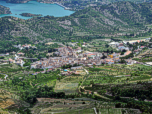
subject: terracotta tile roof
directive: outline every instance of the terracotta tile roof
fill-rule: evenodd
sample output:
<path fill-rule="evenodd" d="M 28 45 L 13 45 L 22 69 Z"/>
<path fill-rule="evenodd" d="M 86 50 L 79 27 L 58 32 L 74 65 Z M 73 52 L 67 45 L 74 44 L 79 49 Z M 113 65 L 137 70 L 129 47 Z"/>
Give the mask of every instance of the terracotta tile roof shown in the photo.
<path fill-rule="evenodd" d="M 128 51 L 124 54 L 127 55 L 128 55 L 132 52 L 130 51 Z"/>

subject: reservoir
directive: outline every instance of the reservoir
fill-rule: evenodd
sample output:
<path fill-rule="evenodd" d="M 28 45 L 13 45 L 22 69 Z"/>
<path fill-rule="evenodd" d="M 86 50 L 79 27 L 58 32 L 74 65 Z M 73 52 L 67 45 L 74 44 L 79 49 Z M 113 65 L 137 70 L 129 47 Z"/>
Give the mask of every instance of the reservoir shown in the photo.
<path fill-rule="evenodd" d="M 17 17 L 23 19 L 29 19 L 33 17 L 25 17 L 18 14 L 25 13 L 37 14 L 41 14 L 44 16 L 42 17 L 49 15 L 49 16 L 60 17 L 68 16 L 74 13 L 74 11 L 66 10 L 62 7 L 56 4 L 52 4 L 40 3 L 36 1 L 30 1 L 27 3 L 13 4 L 15 3 L 7 3 L 4 1 L 0 1 L 0 5 L 2 5 L 10 8 L 10 10 L 12 14 L 0 14 L 0 17 L 8 16 L 12 16 Z"/>

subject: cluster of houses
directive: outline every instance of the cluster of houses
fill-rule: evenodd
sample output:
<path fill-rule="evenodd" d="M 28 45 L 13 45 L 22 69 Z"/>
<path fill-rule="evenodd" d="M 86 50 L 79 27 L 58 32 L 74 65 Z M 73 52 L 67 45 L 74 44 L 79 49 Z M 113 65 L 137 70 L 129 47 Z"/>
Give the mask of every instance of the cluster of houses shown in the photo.
<path fill-rule="evenodd" d="M 4 54 L 0 54 L 0 56 L 6 56 L 10 54 L 8 53 Z"/>
<path fill-rule="evenodd" d="M 56 50 L 55 54 L 59 56 L 57 57 L 43 58 L 40 60 L 32 63 L 31 65 L 31 69 L 37 69 L 35 68 L 42 69 L 47 69 L 48 71 L 56 69 L 68 64 L 72 65 L 77 64 L 81 65 L 82 66 L 72 67 L 71 68 L 72 71 L 67 71 L 66 73 L 70 75 L 72 73 L 78 69 L 83 69 L 82 65 L 83 66 L 93 67 L 93 65 L 109 64 L 113 64 L 119 62 L 120 60 L 119 58 L 130 54 L 131 53 L 132 53 L 130 48 L 126 46 L 127 42 L 131 43 L 129 44 L 133 44 L 145 41 L 143 42 L 150 40 L 150 38 L 146 39 L 140 40 L 127 41 L 123 41 L 122 43 L 117 42 L 113 42 L 109 43 L 110 46 L 117 49 L 118 50 L 123 51 L 121 50 L 125 50 L 127 51 L 123 54 L 125 55 L 119 55 L 122 53 L 115 53 L 108 55 L 110 54 L 104 53 L 104 55 L 108 57 L 104 59 L 100 59 L 103 57 L 103 53 L 95 52 L 83 51 L 80 46 L 79 48 L 78 46 L 76 49 L 74 43 L 70 43 L 72 47 L 63 45 L 63 47 L 56 48 Z M 20 56 L 25 56 L 23 55 L 25 54 L 20 52 L 15 54 L 15 58 L 13 59 L 9 59 L 8 61 L 12 63 L 15 63 L 23 67 L 23 66 L 25 63 L 22 58 L 24 58 Z M 37 47 L 30 45 L 32 44 L 27 44 L 23 45 L 19 44 L 20 45 L 14 45 L 14 47 L 21 49 L 21 50 L 27 48 L 35 48 Z M 141 46 L 136 50 L 134 50 L 134 53 L 138 54 L 145 46 Z M 133 64 L 137 62 L 135 61 L 130 59 L 126 59 L 127 64 Z M 88 44 L 85 43 L 84 42 L 82 47 L 84 47 Z M 0 55 L 0 56 L 4 56 L 2 55 Z M 63 75 L 65 73 L 64 71 Z M 49 45 L 51 44 L 46 44 Z"/>
<path fill-rule="evenodd" d="M 23 56 L 26 54 L 21 52 L 15 53 L 17 52 L 10 52 L 15 55 L 14 59 L 9 58 L 7 61 L 7 62 L 14 63 L 21 66 L 22 68 L 25 63 L 23 60 L 23 59 L 27 58 Z M 37 47 L 30 45 L 32 44 L 27 44 L 23 45 L 19 44 L 20 45 L 15 45 L 13 46 L 20 49 L 20 50 L 28 48 L 35 48 Z M 9 53 L 7 54 L 8 55 L 9 55 Z M 30 59 L 30 58 L 29 57 L 29 59 Z M 32 59 L 32 58 L 31 57 L 31 59 Z M 5 55 L 6 55 L 6 54 L 5 54 Z"/>
<path fill-rule="evenodd" d="M 14 47 L 21 49 L 21 50 L 27 48 L 35 48 L 37 47 L 30 45 L 32 44 L 27 44 L 23 45 L 19 44 L 20 45 L 14 45 Z"/>
<path fill-rule="evenodd" d="M 55 53 L 61 57 L 56 57 L 44 58 L 31 64 L 31 69 L 37 69 L 35 68 L 43 69 L 54 70 L 54 69 L 62 67 L 64 65 L 70 64 L 71 65 L 77 64 L 82 65 L 77 67 L 73 67 L 70 69 L 75 70 L 84 68 L 82 67 L 81 66 L 86 66 L 93 67 L 93 65 L 109 64 L 113 64 L 120 61 L 119 56 L 120 58 L 120 53 L 116 53 L 110 54 L 113 56 L 107 56 L 107 58 L 103 59 L 100 58 L 104 55 L 102 53 L 96 52 L 90 52 L 88 51 L 82 52 L 81 47 L 76 48 L 78 49 L 73 49 L 70 47 L 61 47 L 56 49 L 59 50 Z M 125 55 L 132 53 L 130 52 L 132 51 L 127 51 Z M 133 63 L 131 62 L 129 61 L 129 63 Z M 72 73 L 74 72 L 69 72 Z"/>
<path fill-rule="evenodd" d="M 14 63 L 23 67 L 23 66 L 25 62 L 24 63 L 23 58 L 19 57 L 19 55 L 24 55 L 24 53 L 17 53 L 16 55 L 16 52 L 12 52 L 14 55 L 15 53 L 15 55 L 14 59 L 9 58 L 8 60 L 0 60 L 0 62 L 4 64 L 8 64 L 10 61 L 10 63 Z M 0 56 L 6 56 L 10 54 L 8 53 L 4 54 L 0 54 Z"/>
<path fill-rule="evenodd" d="M 110 45 L 110 46 L 117 49 L 118 50 L 122 51 L 123 50 L 129 50 L 129 48 L 124 46 L 124 45 L 125 44 L 116 42 L 112 42 L 108 44 Z"/>
<path fill-rule="evenodd" d="M 81 47 L 76 48 L 78 49 L 74 49 L 71 47 L 61 47 L 57 48 L 58 53 L 57 51 L 55 54 L 58 54 L 60 56 L 65 57 L 63 56 L 69 57 L 78 58 L 78 53 L 81 53 L 82 51 Z"/>
<path fill-rule="evenodd" d="M 25 63 L 20 57 L 15 54 L 15 58 L 13 59 L 9 58 L 9 62 L 12 63 L 14 63 L 21 66 L 22 68 Z"/>
<path fill-rule="evenodd" d="M 132 52 L 128 50 L 132 50 L 133 49 L 123 45 L 126 45 L 127 43 L 134 44 L 137 42 L 139 43 L 142 42 L 146 42 L 150 40 L 152 38 L 145 38 L 147 39 L 137 40 L 127 41 L 123 41 L 123 43 L 113 42 L 109 43 L 110 46 L 114 48 L 115 48 L 120 51 L 125 50 L 127 51 L 123 56 L 125 56 L 131 53 Z M 137 54 L 141 51 L 143 50 L 141 49 L 143 49 L 147 46 L 138 46 L 138 49 L 134 50 L 134 53 Z"/>
<path fill-rule="evenodd" d="M 147 39 L 138 40 L 124 41 L 121 43 L 117 42 L 113 42 L 109 43 L 110 46 L 114 48 L 117 48 L 117 50 L 121 50 L 122 52 L 123 49 L 128 50 L 130 50 L 128 49 L 130 48 L 123 45 L 128 43 L 133 44 L 142 42 L 146 42 L 150 40 L 152 38 L 145 38 Z M 139 47 L 142 49 L 145 47 L 143 46 Z"/>
<path fill-rule="evenodd" d="M 136 42 L 140 43 L 141 42 L 146 42 L 150 40 L 152 38 L 145 38 L 147 39 L 137 40 L 125 41 L 122 42 L 125 44 L 127 44 L 127 42 L 131 44 L 135 44 Z"/>
<path fill-rule="evenodd" d="M 113 42 L 109 43 L 110 46 L 114 48 L 116 48 L 121 51 L 124 50 L 126 50 L 127 51 L 123 54 L 125 55 L 120 55 L 120 53 L 115 53 L 108 55 L 110 54 L 104 53 L 105 56 L 106 54 L 107 58 L 103 59 L 101 59 L 103 56 L 103 53 L 95 52 L 83 51 L 81 48 L 81 47 L 74 48 L 74 47 L 67 46 L 56 48 L 56 50 L 55 54 L 59 56 L 57 57 L 43 58 L 40 60 L 32 63 L 31 65 L 31 69 L 37 69 L 35 68 L 42 69 L 54 70 L 54 69 L 62 67 L 64 65 L 70 64 L 71 65 L 78 64 L 82 66 L 86 66 L 93 67 L 93 65 L 109 64 L 113 64 L 118 62 L 120 61 L 119 57 L 122 57 L 130 54 L 131 53 L 132 53 L 129 48 L 124 45 L 128 42 L 131 43 L 141 42 L 146 40 L 137 40 L 135 41 L 129 41 L 121 43 L 117 42 Z M 15 63 L 21 66 L 23 66 L 25 62 L 23 60 L 21 56 L 24 56 L 24 53 L 18 52 L 20 53 L 15 54 L 15 59 L 10 59 L 8 60 L 12 63 Z M 22 49 L 27 48 L 31 48 L 29 47 L 36 48 L 30 45 L 32 44 L 30 44 L 20 45 L 20 44 L 15 46 L 14 47 Z M 137 61 L 132 60 L 128 59 L 130 60 L 126 60 L 126 61 L 128 64 L 132 64 L 136 62 Z M 133 52 L 137 53 L 143 49 L 145 47 L 143 46 L 142 46 Z M 75 70 L 79 67 L 73 68 L 75 67 L 70 68 L 73 70 Z M 86 45 L 85 43 L 82 45 Z M 72 73 L 74 72 L 69 72 Z"/>

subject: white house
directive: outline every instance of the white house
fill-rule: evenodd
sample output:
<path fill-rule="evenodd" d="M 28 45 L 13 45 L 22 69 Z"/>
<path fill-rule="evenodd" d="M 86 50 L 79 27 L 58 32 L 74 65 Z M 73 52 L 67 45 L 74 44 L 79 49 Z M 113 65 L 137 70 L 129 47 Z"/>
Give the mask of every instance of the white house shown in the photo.
<path fill-rule="evenodd" d="M 36 68 L 36 64 L 31 64 L 31 69 L 35 69 Z"/>
<path fill-rule="evenodd" d="M 119 43 L 117 42 L 112 42 L 108 44 L 112 47 L 115 47 L 119 45 Z"/>

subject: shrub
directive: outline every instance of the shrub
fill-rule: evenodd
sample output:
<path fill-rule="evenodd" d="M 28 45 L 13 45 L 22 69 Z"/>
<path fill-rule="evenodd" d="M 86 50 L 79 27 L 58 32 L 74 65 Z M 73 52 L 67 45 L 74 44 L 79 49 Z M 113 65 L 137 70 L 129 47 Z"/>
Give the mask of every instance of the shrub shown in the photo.
<path fill-rule="evenodd" d="M 115 106 L 117 108 L 121 108 L 121 103 L 116 103 Z"/>

